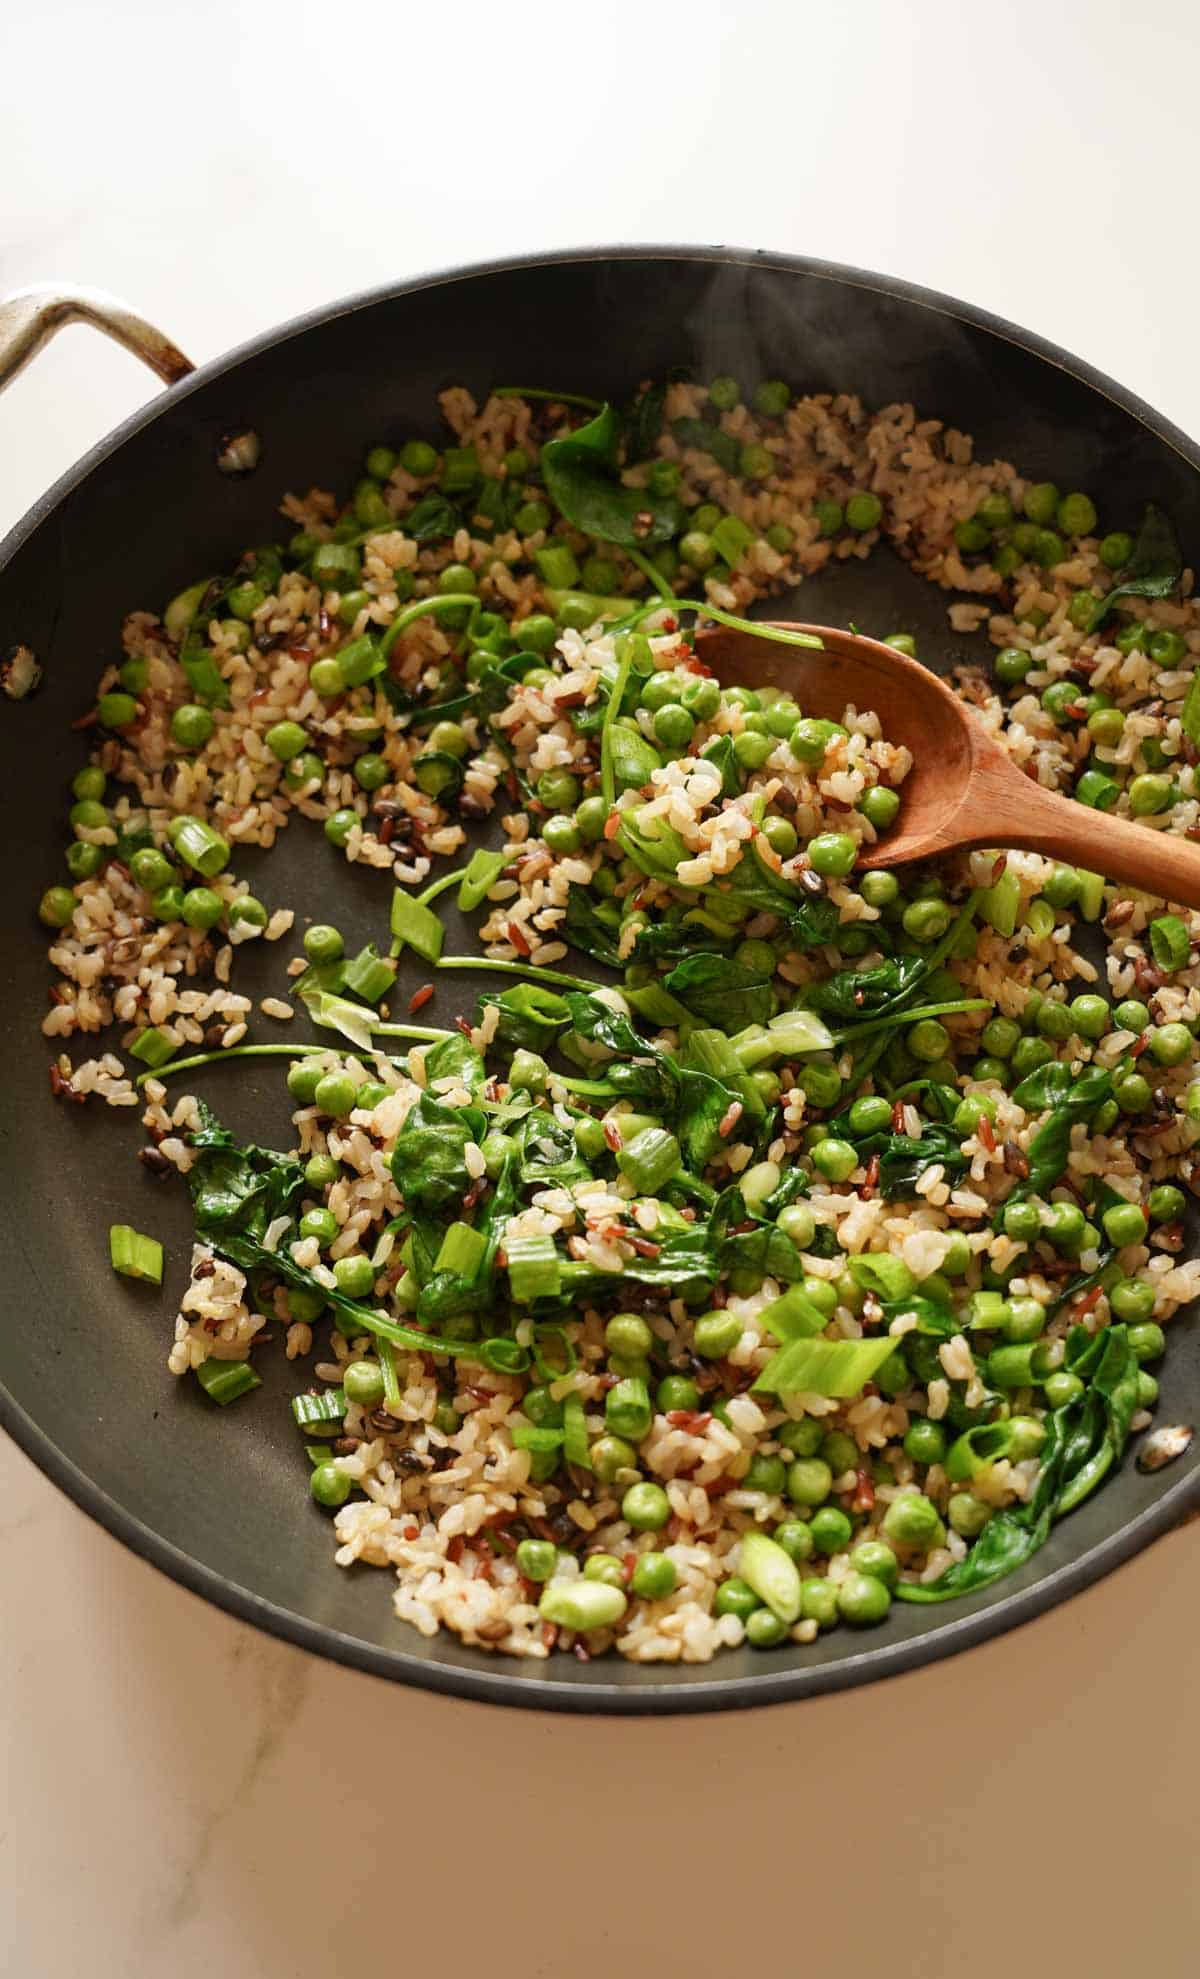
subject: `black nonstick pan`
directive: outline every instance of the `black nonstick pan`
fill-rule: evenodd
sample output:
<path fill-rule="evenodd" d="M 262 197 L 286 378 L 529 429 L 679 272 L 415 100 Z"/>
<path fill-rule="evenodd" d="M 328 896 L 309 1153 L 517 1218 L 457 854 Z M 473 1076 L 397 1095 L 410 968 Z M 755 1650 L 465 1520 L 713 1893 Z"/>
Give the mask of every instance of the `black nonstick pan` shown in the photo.
<path fill-rule="evenodd" d="M 366 445 L 432 428 L 436 391 L 460 380 L 478 395 L 507 380 L 624 399 L 640 379 L 682 367 L 700 376 L 785 377 L 800 391 L 853 390 L 871 407 L 904 400 L 976 436 L 979 447 L 1127 515 L 1151 498 L 1170 512 L 1186 550 L 1200 543 L 1200 449 L 1140 401 L 1061 351 L 986 314 L 891 279 L 826 264 L 724 249 L 592 249 L 440 274 L 330 305 L 199 369 L 137 318 L 80 292 L 0 303 L 0 381 L 61 321 L 90 320 L 143 354 L 170 386 L 53 487 L 0 547 L 0 660 L 23 648 L 44 671 L 37 693 L 0 702 L 6 828 L 0 836 L 0 1011 L 0 1165 L 5 1243 L 0 1288 L 0 1420 L 38 1465 L 109 1531 L 191 1590 L 303 1647 L 380 1675 L 493 1703 L 585 1711 L 654 1712 L 746 1707 L 841 1688 L 925 1664 L 1035 1616 L 1114 1568 L 1200 1504 L 1200 1443 L 1168 1470 L 1144 1476 L 1132 1464 L 1061 1525 L 1024 1570 L 960 1604 L 894 1610 L 886 1631 L 867 1640 L 842 1630 L 802 1648 L 728 1653 L 711 1666 L 643 1667 L 620 1661 L 501 1662 L 447 1635 L 425 1640 L 393 1618 L 390 1574 L 334 1568 L 328 1517 L 306 1501 L 286 1395 L 304 1385 L 301 1370 L 276 1360 L 264 1387 L 223 1414 L 164 1368 L 174 1299 L 184 1285 L 191 1224 L 184 1190 L 161 1189 L 134 1160 L 136 1115 L 52 1104 L 46 1075 L 53 1048 L 40 1035 L 49 977 L 33 909 L 43 887 L 59 877 L 67 780 L 77 763 L 70 731 L 131 607 L 158 607 L 188 582 L 276 533 L 275 506 L 285 489 L 352 484 Z M 945 670 L 970 647 L 946 629 L 945 598 L 882 549 L 872 561 L 808 583 L 797 600 L 772 600 L 772 616 L 915 631 L 922 656 Z M 269 894 L 366 940 L 379 931 L 378 880 L 323 854 L 321 835 L 293 830 L 270 856 Z M 281 1079 L 249 1061 L 223 1075 L 221 1110 L 240 1134 L 287 1145 L 288 1117 Z M 107 1226 L 120 1221 L 156 1231 L 171 1259 L 163 1295 L 114 1277 L 107 1264 Z M 1193 1320 L 1180 1319 L 1165 1367 L 1158 1422 L 1192 1423 L 1200 1414 L 1200 1366 Z M 427 1016 L 445 1024 L 458 1013 L 453 982 Z M 239 971 L 251 994 L 267 992 L 269 955 L 257 983 L 243 950 Z"/>

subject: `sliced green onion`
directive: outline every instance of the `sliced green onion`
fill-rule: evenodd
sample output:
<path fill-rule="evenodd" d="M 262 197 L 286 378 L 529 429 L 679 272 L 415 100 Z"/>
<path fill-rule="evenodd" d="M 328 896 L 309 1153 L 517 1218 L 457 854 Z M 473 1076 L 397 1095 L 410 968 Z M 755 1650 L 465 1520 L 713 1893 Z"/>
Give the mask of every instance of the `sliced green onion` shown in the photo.
<path fill-rule="evenodd" d="M 343 1422 L 346 1411 L 346 1400 L 342 1388 L 330 1388 L 315 1394 L 301 1394 L 292 1398 L 291 1408 L 294 1421 L 300 1428 L 308 1430 L 339 1425 Z"/>
<path fill-rule="evenodd" d="M 798 1286 L 791 1286 L 789 1290 L 762 1310 L 758 1316 L 761 1323 L 779 1340 L 784 1343 L 822 1334 L 829 1320 Z"/>
<path fill-rule="evenodd" d="M 441 921 L 418 898 L 398 888 L 393 895 L 390 916 L 390 927 L 393 938 L 392 953 L 397 956 L 406 943 L 425 960 L 436 963 L 441 955 L 444 933 Z"/>
<path fill-rule="evenodd" d="M 574 1371 L 577 1364 L 577 1358 L 572 1343 L 563 1328 L 551 1325 L 539 1325 L 536 1329 L 532 1350 L 534 1363 L 540 1382 L 548 1383 Z M 562 1349 L 562 1361 L 558 1364 L 550 1360 L 543 1351 L 543 1342 L 556 1341 Z"/>
<path fill-rule="evenodd" d="M 540 1298 L 555 1297 L 559 1293 L 561 1261 L 550 1234 L 543 1232 L 520 1237 L 507 1238 L 505 1244 L 511 1298 L 518 1304 L 529 1304 Z"/>
<path fill-rule="evenodd" d="M 141 1032 L 129 1048 L 129 1055 L 139 1060 L 153 1070 L 163 1065 L 178 1049 L 178 1045 L 157 1028 L 150 1028 Z"/>
<path fill-rule="evenodd" d="M 983 919 L 1003 938 L 1011 938 L 1015 931 L 1016 919 L 1020 901 L 1020 884 L 1017 874 L 1007 867 L 996 882 L 982 892 L 979 903 L 979 911 Z"/>
<path fill-rule="evenodd" d="M 917 1282 L 915 1275 L 901 1259 L 885 1253 L 876 1253 L 853 1256 L 849 1259 L 847 1268 L 855 1283 L 864 1289 L 873 1292 L 887 1302 L 906 1298 L 915 1291 Z"/>
<path fill-rule="evenodd" d="M 477 849 L 462 873 L 457 902 L 462 911 L 472 911 L 480 906 L 506 865 L 506 854 Z"/>
<path fill-rule="evenodd" d="M 896 1343 L 889 1335 L 876 1339 L 830 1341 L 822 1338 L 794 1339 L 780 1349 L 754 1383 L 754 1390 L 777 1394 L 810 1393 L 844 1400 L 858 1395 L 895 1350 Z"/>
<path fill-rule="evenodd" d="M 1149 937 L 1154 959 L 1158 966 L 1168 972 L 1174 972 L 1187 965 L 1191 951 L 1191 942 L 1186 924 L 1178 916 L 1166 915 L 1155 918 L 1150 924 Z"/>
<path fill-rule="evenodd" d="M 212 1401 L 224 1406 L 261 1385 L 261 1380 L 248 1361 L 224 1361 L 210 1358 L 195 1369 L 196 1379 Z M 323 1460 L 328 1461 L 328 1452 L 324 1451 Z"/>
<path fill-rule="evenodd" d="M 451 1224 L 446 1231 L 435 1260 L 435 1270 L 450 1272 L 469 1280 L 474 1278 L 488 1249 L 488 1238 L 480 1231 L 467 1223 L 459 1221 Z"/>
<path fill-rule="evenodd" d="M 567 1462 L 587 1469 L 591 1468 L 590 1452 L 583 1401 L 576 1392 L 565 1398 L 563 1413 L 563 1447 Z"/>
<path fill-rule="evenodd" d="M 503 1374 L 520 1374 L 529 1368 L 531 1358 L 528 1350 L 515 1340 L 504 1336 L 496 1336 L 483 1342 L 479 1352 L 479 1357 L 485 1366 L 495 1372 Z"/>
<path fill-rule="evenodd" d="M 740 1544 L 740 1576 L 778 1619 L 789 1626 L 798 1620 L 801 1607 L 801 1578 L 796 1565 L 783 1547 L 764 1533 L 752 1529 L 743 1535 Z"/>
<path fill-rule="evenodd" d="M 392 964 L 380 957 L 374 945 L 369 943 L 345 966 L 345 988 L 368 1005 L 378 1004 L 395 983 L 396 970 Z"/>
<path fill-rule="evenodd" d="M 491 396 L 497 398 L 513 398 L 537 400 L 578 407 L 598 414 L 605 408 L 603 402 L 578 394 L 556 392 L 548 389 L 511 386 L 492 387 Z"/>
<path fill-rule="evenodd" d="M 175 850 L 184 863 L 208 878 L 216 877 L 228 864 L 231 852 L 230 843 L 206 823 L 196 818 L 183 817 L 173 829 Z"/>
<path fill-rule="evenodd" d="M 566 1436 L 563 1430 L 523 1423 L 516 1423 L 509 1429 L 513 1447 L 541 1454 L 549 1454 L 562 1447 Z"/>
<path fill-rule="evenodd" d="M 628 635 L 622 638 L 616 678 L 611 689 L 602 720 L 600 753 L 601 765 L 601 790 L 607 811 L 613 810 L 616 796 L 616 777 L 613 757 L 612 732 L 626 689 L 632 667 L 634 651 L 633 637 Z"/>
<path fill-rule="evenodd" d="M 161 1285 L 163 1272 L 163 1247 L 157 1240 L 139 1233 L 130 1226 L 118 1224 L 110 1227 L 110 1256 L 112 1267 L 118 1273 L 136 1280 Z"/>
<path fill-rule="evenodd" d="M 662 1128 L 646 1128 L 617 1152 L 617 1165 L 633 1184 L 640 1195 L 655 1196 L 679 1170 L 682 1159 L 680 1146 L 674 1135 Z"/>
<path fill-rule="evenodd" d="M 1121 795 L 1121 787 L 1115 780 L 1098 770 L 1087 770 L 1080 776 L 1073 793 L 1076 801 L 1100 811 L 1109 812 L 1113 810 Z"/>
<path fill-rule="evenodd" d="M 385 1408 L 394 1409 L 401 1401 L 401 1391 L 393 1346 L 387 1339 L 377 1338 L 375 1349 L 383 1380 L 383 1400 Z"/>
<path fill-rule="evenodd" d="M 347 643 L 333 657 L 347 688 L 363 684 L 385 672 L 387 668 L 386 657 L 375 640 L 364 634 Z"/>

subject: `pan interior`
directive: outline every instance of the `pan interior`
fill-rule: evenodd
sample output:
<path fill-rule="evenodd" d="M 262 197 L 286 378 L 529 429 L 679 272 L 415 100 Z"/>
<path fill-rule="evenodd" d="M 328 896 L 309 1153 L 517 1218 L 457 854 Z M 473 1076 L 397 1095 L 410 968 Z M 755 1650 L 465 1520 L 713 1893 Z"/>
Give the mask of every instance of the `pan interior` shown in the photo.
<path fill-rule="evenodd" d="M 1103 390 L 996 328 L 877 279 L 797 264 L 680 254 L 593 255 L 469 273 L 345 306 L 214 368 L 126 427 L 11 540 L 0 575 L 0 647 L 28 643 L 46 667 L 44 688 L 25 703 L 0 705 L 9 826 L 0 840 L 4 1029 L 0 1108 L 7 1243 L 0 1356 L 9 1425 L 41 1464 L 113 1530 L 196 1590 L 313 1648 L 388 1675 L 510 1703 L 644 1711 L 744 1705 L 860 1681 L 935 1656 L 1037 1611 L 1125 1556 L 1191 1502 L 1200 1453 L 1151 1478 L 1131 1466 L 1060 1528 L 1029 1567 L 986 1593 L 941 1609 L 904 1609 L 870 1646 L 842 1631 L 803 1649 L 729 1652 L 711 1667 L 499 1662 L 446 1636 L 426 1641 L 392 1618 L 388 1573 L 334 1570 L 328 1516 L 309 1503 L 287 1397 L 305 1385 L 302 1368 L 277 1359 L 260 1390 L 223 1413 L 164 1368 L 172 1314 L 187 1277 L 191 1224 L 183 1189 L 157 1185 L 134 1159 L 135 1122 L 116 1110 L 50 1104 L 42 1021 L 49 977 L 32 907 L 60 870 L 69 777 L 82 758 L 69 733 L 131 607 L 158 608 L 185 584 L 277 531 L 275 505 L 286 488 L 351 487 L 367 446 L 415 434 L 437 438 L 436 391 L 462 381 L 477 395 L 512 378 L 625 399 L 640 380 L 683 365 L 698 375 L 783 376 L 803 391 L 856 391 L 870 407 L 909 399 L 1033 475 L 1107 495 L 1122 512 L 1151 497 L 1170 510 L 1185 546 L 1200 539 L 1200 482 L 1188 443 L 1152 430 L 1114 388 Z M 987 649 L 948 631 L 943 595 L 882 549 L 866 564 L 819 577 L 770 604 L 770 615 L 884 633 L 902 624 L 940 672 Z M 239 872 L 266 902 L 340 925 L 351 942 L 379 938 L 387 889 L 328 849 L 320 830 L 297 818 L 272 853 L 239 856 Z M 249 1060 L 210 1074 L 212 1103 L 238 1136 L 288 1146 L 290 1113 L 279 1073 Z M 162 1295 L 114 1277 L 107 1264 L 107 1226 L 116 1221 L 156 1232 L 168 1250 Z M 1164 1366 L 1159 1421 L 1194 1421 L 1200 1413 L 1193 1321 L 1183 1319 Z M 261 467 L 231 480 L 213 466 L 222 437 L 251 425 L 262 437 Z M 280 948 L 239 951 L 238 982 L 252 997 L 279 991 Z M 440 982 L 427 1021 L 452 1024 L 464 993 Z M 449 943 L 473 945 L 450 909 Z"/>

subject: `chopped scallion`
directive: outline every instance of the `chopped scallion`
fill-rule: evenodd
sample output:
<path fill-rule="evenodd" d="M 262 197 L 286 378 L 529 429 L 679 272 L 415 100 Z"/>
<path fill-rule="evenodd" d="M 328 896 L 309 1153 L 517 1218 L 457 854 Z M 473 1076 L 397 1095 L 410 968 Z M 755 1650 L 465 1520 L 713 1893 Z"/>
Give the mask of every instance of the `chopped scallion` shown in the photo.
<path fill-rule="evenodd" d="M 163 1272 L 163 1246 L 156 1240 L 139 1233 L 130 1226 L 118 1224 L 110 1227 L 110 1258 L 113 1269 L 120 1274 L 141 1281 L 161 1285 Z"/>

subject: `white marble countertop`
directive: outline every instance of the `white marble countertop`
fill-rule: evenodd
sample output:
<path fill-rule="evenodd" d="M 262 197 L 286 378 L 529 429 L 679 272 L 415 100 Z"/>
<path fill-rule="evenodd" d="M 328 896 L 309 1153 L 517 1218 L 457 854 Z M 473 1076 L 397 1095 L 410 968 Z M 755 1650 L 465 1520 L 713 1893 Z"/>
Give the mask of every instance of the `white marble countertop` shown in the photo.
<path fill-rule="evenodd" d="M 722 1720 L 603 1723 L 504 1713 L 406 1692 L 310 1659 L 212 1611 L 121 1550 L 8 1446 L 0 1448 L 5 1583 L 0 1641 L 5 1789 L 0 1831 L 0 1971 L 41 1979 L 170 1972 L 174 1979 L 298 1979 L 377 1964 L 511 1975 L 721 1972 L 734 1957 L 856 1979 L 887 1963 L 910 1979 L 1048 1971 L 1064 1958 L 1094 1979 L 1190 1958 L 1200 1915 L 1193 1861 L 1200 1703 L 1192 1667 L 1200 1610 L 1196 1529 L 1172 1537 L 1065 1610 L 955 1662 L 860 1693 Z M 409 9 L 367 1 L 342 15 L 315 4 L 174 6 L 46 0 L 0 27 L 0 63 L 14 77 L 0 132 L 0 290 L 59 276 L 121 292 L 200 358 L 327 298 L 428 267 L 574 241 L 727 239 L 877 267 L 968 297 L 1079 351 L 1193 432 L 1200 431 L 1193 325 L 1200 284 L 1182 227 L 1194 156 L 1197 19 L 1191 0 L 1064 0 L 971 10 L 945 1 L 658 6 Z M 98 337 L 62 336 L 0 405 L 0 529 L 148 391 L 145 373 Z M 722 1876 L 729 1924 L 710 1894 Z"/>

